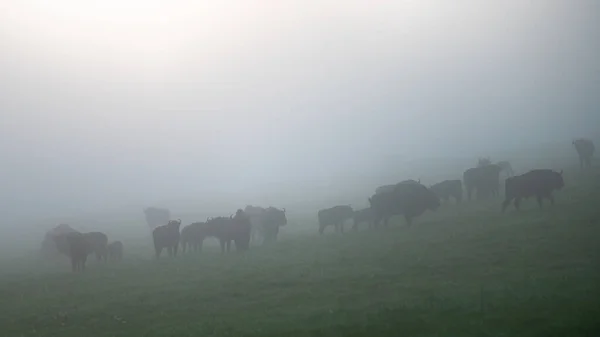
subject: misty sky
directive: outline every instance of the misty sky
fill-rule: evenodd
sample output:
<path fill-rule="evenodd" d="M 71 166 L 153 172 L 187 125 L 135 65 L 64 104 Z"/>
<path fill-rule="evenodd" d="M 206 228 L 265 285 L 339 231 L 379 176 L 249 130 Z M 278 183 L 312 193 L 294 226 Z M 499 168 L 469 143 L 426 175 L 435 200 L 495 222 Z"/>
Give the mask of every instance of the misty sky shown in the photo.
<path fill-rule="evenodd" d="M 318 178 L 371 170 L 383 155 L 430 156 L 454 154 L 474 157 L 490 149 L 563 139 L 568 142 L 575 136 L 597 137 L 600 124 L 600 0 L 396 1 L 182 1 L 126 0 L 85 1 L 69 0 L 1 0 L 0 5 L 0 209 L 6 215 L 58 207 L 66 209 L 138 203 L 224 191 L 243 190 L 261 183 Z"/>

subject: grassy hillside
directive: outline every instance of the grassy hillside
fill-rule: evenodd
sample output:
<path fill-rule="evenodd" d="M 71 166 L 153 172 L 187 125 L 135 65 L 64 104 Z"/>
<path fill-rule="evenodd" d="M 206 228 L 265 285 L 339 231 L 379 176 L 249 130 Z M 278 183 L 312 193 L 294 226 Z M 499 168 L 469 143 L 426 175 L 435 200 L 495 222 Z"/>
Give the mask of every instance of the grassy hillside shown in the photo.
<path fill-rule="evenodd" d="M 386 230 L 317 236 L 316 231 L 299 235 L 286 235 L 274 246 L 255 248 L 245 254 L 221 256 L 216 249 L 208 249 L 200 255 L 189 255 L 173 260 L 153 261 L 150 241 L 126 241 L 127 260 L 118 265 L 103 266 L 90 259 L 85 274 L 71 274 L 67 260 L 47 263 L 31 258 L 12 259 L 3 262 L 0 280 L 0 330 L 3 336 L 289 336 L 600 336 L 600 189 L 600 170 L 567 176 L 567 187 L 556 194 L 557 204 L 540 211 L 534 200 L 524 201 L 521 213 L 511 208 L 504 214 L 499 213 L 501 200 L 444 206 L 437 212 L 421 217 L 408 229 L 400 217 L 394 226 Z"/>

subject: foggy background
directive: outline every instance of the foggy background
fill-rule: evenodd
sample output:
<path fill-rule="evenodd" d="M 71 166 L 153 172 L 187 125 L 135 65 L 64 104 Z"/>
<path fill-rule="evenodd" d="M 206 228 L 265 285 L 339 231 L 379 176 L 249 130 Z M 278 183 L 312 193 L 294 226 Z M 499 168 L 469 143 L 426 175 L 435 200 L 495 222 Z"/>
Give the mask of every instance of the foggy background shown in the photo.
<path fill-rule="evenodd" d="M 398 176 L 428 180 L 427 168 L 441 170 L 440 163 L 457 163 L 447 173 L 456 179 L 484 154 L 501 161 L 503 155 L 542 144 L 550 149 L 557 143 L 576 160 L 570 144 L 573 137 L 598 138 L 600 115 L 600 1 L 530 1 L 226 1 L 81 1 L 1 0 L 0 5 L 0 208 L 5 230 L 18 221 L 129 207 L 140 213 L 144 205 L 202 209 L 208 212 L 230 212 L 249 203 L 292 208 L 304 201 L 317 203 L 324 197 L 344 203 L 367 198 L 366 194 L 350 196 L 348 191 L 373 190 L 378 184 L 398 182 Z"/>

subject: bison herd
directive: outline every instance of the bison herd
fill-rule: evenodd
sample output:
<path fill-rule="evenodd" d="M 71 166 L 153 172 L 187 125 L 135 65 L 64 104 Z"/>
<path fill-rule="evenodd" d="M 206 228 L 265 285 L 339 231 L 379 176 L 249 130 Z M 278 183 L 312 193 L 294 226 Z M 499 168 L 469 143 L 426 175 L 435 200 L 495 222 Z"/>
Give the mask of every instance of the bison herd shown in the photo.
<path fill-rule="evenodd" d="M 457 203 L 462 203 L 464 185 L 467 200 L 471 200 L 474 194 L 479 199 L 500 196 L 500 175 L 505 173 L 504 190 L 505 198 L 501 206 L 502 213 L 514 199 L 514 208 L 519 209 L 521 199 L 535 197 L 541 209 L 544 199 L 548 199 L 554 205 L 553 191 L 562 189 L 564 185 L 562 171 L 558 172 L 547 169 L 536 169 L 516 176 L 508 160 L 494 163 L 488 158 L 482 158 L 476 167 L 468 169 L 463 173 L 463 179 L 446 180 L 427 187 L 419 181 L 408 180 L 392 185 L 386 185 L 376 188 L 374 194 L 368 198 L 369 207 L 355 211 L 350 205 L 339 205 L 317 211 L 318 231 L 321 235 L 327 227 L 332 226 L 335 232 L 343 233 L 345 221 L 353 220 L 353 230 L 363 223 L 367 223 L 370 228 L 387 227 L 391 216 L 402 215 L 409 227 L 414 219 L 428 210 L 435 211 L 440 205 L 440 200 L 447 202 L 452 199 Z M 181 220 L 172 220 L 168 209 L 148 208 L 144 210 L 147 223 L 151 227 L 156 259 L 166 249 L 169 256 L 176 257 L 180 245 L 183 253 L 188 251 L 200 252 L 205 239 L 211 237 L 219 239 L 221 253 L 230 252 L 232 242 L 238 252 L 248 250 L 251 242 L 258 244 L 266 244 L 276 241 L 280 227 L 287 225 L 286 210 L 273 207 L 264 208 L 249 205 L 230 216 L 209 217 L 203 222 L 195 222 L 181 228 Z M 47 233 L 41 248 L 47 253 L 54 251 L 70 257 L 73 271 L 84 271 L 88 255 L 95 254 L 98 261 L 120 261 L 123 256 L 123 244 L 119 241 L 109 242 L 107 235 L 100 232 L 81 233 L 66 225 L 62 224 Z M 582 169 L 591 166 L 591 159 L 595 150 L 592 141 L 585 139 L 579 139 L 572 142 L 577 151 Z"/>

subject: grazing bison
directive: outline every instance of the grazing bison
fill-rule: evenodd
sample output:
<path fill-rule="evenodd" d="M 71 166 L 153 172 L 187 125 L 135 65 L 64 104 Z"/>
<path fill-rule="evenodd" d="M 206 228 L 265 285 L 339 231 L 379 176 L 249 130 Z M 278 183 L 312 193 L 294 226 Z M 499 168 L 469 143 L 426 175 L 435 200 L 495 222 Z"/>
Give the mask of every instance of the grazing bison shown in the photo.
<path fill-rule="evenodd" d="M 371 228 L 373 224 L 374 216 L 374 215 L 371 208 L 369 207 L 370 208 L 366 208 L 359 210 L 355 211 L 353 217 L 353 229 L 356 230 L 358 229 L 358 225 L 362 223 L 367 223 L 369 228 Z"/>
<path fill-rule="evenodd" d="M 548 198 L 553 205 L 554 201 L 552 194 L 553 190 L 561 190 L 564 186 L 564 182 L 562 172 L 555 172 L 549 169 L 536 169 L 528 172 L 522 175 L 516 176 L 509 178 L 505 181 L 505 199 L 502 205 L 502 212 L 504 212 L 511 201 L 514 199 L 514 204 L 516 209 L 520 209 L 520 202 L 522 198 L 526 198 L 536 196 L 540 209 L 542 206 L 543 198 Z"/>
<path fill-rule="evenodd" d="M 452 197 L 459 203 L 462 201 L 462 193 L 463 195 L 462 186 L 462 182 L 459 180 L 445 180 L 445 181 L 432 185 L 430 188 L 439 198 L 447 202 L 449 198 Z"/>
<path fill-rule="evenodd" d="M 499 195 L 500 179 L 500 175 L 501 167 L 495 164 L 489 164 L 491 165 L 482 166 L 466 170 L 463 175 L 463 181 L 467 191 L 468 200 L 471 200 L 471 197 L 473 190 L 477 190 L 477 198 L 480 199 L 490 196 L 495 196 Z"/>
<path fill-rule="evenodd" d="M 97 260 L 107 262 L 108 260 L 108 239 L 107 235 L 101 232 L 91 232 L 83 234 L 86 239 L 89 243 L 90 251 L 91 252 L 95 253 Z"/>
<path fill-rule="evenodd" d="M 511 165 L 509 161 L 501 161 L 496 163 L 500 168 L 501 172 L 505 172 L 506 176 L 509 177 L 510 177 L 514 176 L 514 172 Z"/>
<path fill-rule="evenodd" d="M 146 221 L 151 230 L 166 223 L 168 223 L 171 218 L 170 210 L 166 209 L 153 207 L 149 207 L 144 209 L 144 213 Z"/>
<path fill-rule="evenodd" d="M 178 249 L 180 237 L 180 233 L 179 229 L 181 224 L 181 220 L 170 220 L 168 224 L 157 227 L 152 231 L 155 250 L 156 258 L 159 258 L 163 248 L 167 248 L 169 256 L 176 257 Z"/>
<path fill-rule="evenodd" d="M 121 241 L 114 241 L 107 245 L 109 259 L 112 261 L 118 261 L 122 260 L 123 256 L 123 245 Z"/>
<path fill-rule="evenodd" d="M 347 220 L 352 218 L 354 214 L 352 207 L 347 205 L 339 205 L 331 208 L 325 209 L 318 211 L 319 231 L 320 234 L 323 234 L 324 229 L 328 226 L 334 226 L 335 232 L 344 232 L 344 222 Z"/>
<path fill-rule="evenodd" d="M 595 149 L 594 143 L 590 139 L 581 138 L 573 141 L 572 145 L 573 144 L 578 154 L 581 168 L 582 169 L 585 167 L 591 167 L 591 162 Z"/>
<path fill-rule="evenodd" d="M 250 218 L 245 214 L 243 210 L 238 209 L 235 216 L 210 218 L 201 228 L 201 238 L 199 246 L 200 250 L 201 250 L 203 240 L 208 237 L 215 237 L 220 241 L 221 253 L 230 252 L 231 241 L 235 242 L 237 252 L 240 252 L 249 249 L 251 226 Z"/>
<path fill-rule="evenodd" d="M 287 224 L 287 219 L 285 213 L 285 207 L 281 210 L 274 207 L 270 207 L 265 209 L 261 207 L 256 207 L 249 205 L 245 208 L 244 213 L 249 217 L 252 227 L 252 231 L 251 235 L 252 241 L 257 242 L 267 243 L 276 241 L 280 226 L 283 226 Z"/>
<path fill-rule="evenodd" d="M 400 184 L 392 192 L 377 194 L 373 195 L 369 200 L 374 216 L 374 226 L 377 227 L 382 219 L 386 227 L 390 218 L 395 215 L 404 215 L 408 225 L 411 226 L 413 218 L 422 214 L 426 209 L 435 210 L 440 206 L 439 198 L 430 190 L 420 184 Z"/>

